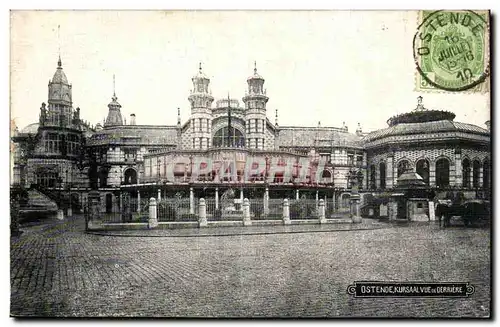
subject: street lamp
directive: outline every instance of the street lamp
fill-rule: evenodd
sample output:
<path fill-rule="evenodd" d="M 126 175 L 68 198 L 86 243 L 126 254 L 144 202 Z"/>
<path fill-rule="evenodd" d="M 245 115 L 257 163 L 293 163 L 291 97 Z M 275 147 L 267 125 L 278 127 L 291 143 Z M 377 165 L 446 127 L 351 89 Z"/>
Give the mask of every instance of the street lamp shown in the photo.
<path fill-rule="evenodd" d="M 363 178 L 362 172 L 354 169 L 349 171 L 347 178 L 348 182 L 352 188 L 350 200 L 351 204 L 350 209 L 352 220 L 355 223 L 359 223 L 362 221 L 359 214 L 359 210 L 360 196 L 358 191 L 359 187 Z"/>
<path fill-rule="evenodd" d="M 68 169 L 65 170 L 66 176 L 66 182 L 68 190 L 68 195 L 69 197 L 67 210 L 66 214 L 69 216 L 73 215 L 72 214 L 71 201 L 71 185 L 69 181 L 69 174 L 70 176 Z"/>
<path fill-rule="evenodd" d="M 59 201 L 59 205 L 62 205 L 62 184 L 63 180 L 61 176 L 58 176 L 57 180 L 59 192 L 58 197 Z"/>

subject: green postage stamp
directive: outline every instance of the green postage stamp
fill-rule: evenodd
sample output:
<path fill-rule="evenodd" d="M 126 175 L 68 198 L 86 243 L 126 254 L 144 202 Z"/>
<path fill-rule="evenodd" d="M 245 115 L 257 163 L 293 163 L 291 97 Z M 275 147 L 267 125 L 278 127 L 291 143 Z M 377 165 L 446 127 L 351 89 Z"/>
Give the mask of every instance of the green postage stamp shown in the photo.
<path fill-rule="evenodd" d="M 487 92 L 489 88 L 489 50 L 490 34 L 489 23 L 490 11 L 444 10 L 442 11 L 423 11 L 419 12 L 418 28 L 413 41 L 413 52 L 417 70 L 416 79 L 416 90 L 421 91 L 452 91 Z"/>

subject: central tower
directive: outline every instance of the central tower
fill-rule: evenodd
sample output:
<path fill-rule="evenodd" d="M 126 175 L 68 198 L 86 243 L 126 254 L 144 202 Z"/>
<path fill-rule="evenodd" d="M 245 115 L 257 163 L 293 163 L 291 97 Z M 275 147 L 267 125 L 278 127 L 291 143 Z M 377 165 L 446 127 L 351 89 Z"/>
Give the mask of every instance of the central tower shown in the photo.
<path fill-rule="evenodd" d="M 199 65 L 199 71 L 197 75 L 192 78 L 193 88 L 190 92 L 191 93 L 188 99 L 191 105 L 191 119 L 190 126 L 192 142 L 192 149 L 208 149 L 211 145 L 211 129 L 212 111 L 211 106 L 214 99 L 209 90 L 210 79 L 203 73 L 201 63 Z"/>
<path fill-rule="evenodd" d="M 254 74 L 247 79 L 248 89 L 245 96 L 242 100 L 245 104 L 245 119 L 247 147 L 255 149 L 265 149 L 266 112 L 266 104 L 269 98 L 266 96 L 266 92 L 263 87 L 265 79 L 257 73 L 256 63 L 254 63 Z"/>

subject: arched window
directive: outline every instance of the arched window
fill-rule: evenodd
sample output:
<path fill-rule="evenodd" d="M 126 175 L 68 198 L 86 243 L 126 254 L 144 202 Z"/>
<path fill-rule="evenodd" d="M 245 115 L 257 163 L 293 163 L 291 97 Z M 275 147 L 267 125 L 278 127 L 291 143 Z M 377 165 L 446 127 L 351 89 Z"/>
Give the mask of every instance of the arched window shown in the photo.
<path fill-rule="evenodd" d="M 376 169 L 375 165 L 372 164 L 370 167 L 370 189 L 375 189 L 376 187 Z"/>
<path fill-rule="evenodd" d="M 488 159 L 485 159 L 484 163 L 483 164 L 483 188 L 488 189 L 489 189 L 490 181 L 489 183 L 490 175 L 490 164 Z"/>
<path fill-rule="evenodd" d="M 380 188 L 383 189 L 387 188 L 386 187 L 386 166 L 384 162 L 381 162 L 379 165 L 380 184 Z"/>
<path fill-rule="evenodd" d="M 215 134 L 213 138 L 212 147 L 245 147 L 245 139 L 241 131 L 231 126 L 231 131 L 227 126 L 218 130 Z"/>
<path fill-rule="evenodd" d="M 445 158 L 442 158 L 436 161 L 436 186 L 439 187 L 445 187 L 449 186 L 449 176 L 450 164 L 449 160 Z"/>
<path fill-rule="evenodd" d="M 466 158 L 465 158 L 462 163 L 462 187 L 466 188 L 470 188 L 470 175 L 471 169 L 470 160 Z"/>
<path fill-rule="evenodd" d="M 130 168 L 126 170 L 124 174 L 124 183 L 125 185 L 132 184 L 137 184 L 137 173 L 135 169 Z"/>
<path fill-rule="evenodd" d="M 322 177 L 323 183 L 330 183 L 332 182 L 331 178 L 332 176 L 330 171 L 325 169 L 322 173 Z"/>
<path fill-rule="evenodd" d="M 478 160 L 474 160 L 473 163 L 473 186 L 474 188 L 478 188 L 479 187 L 480 173 L 480 167 L 481 165 L 479 161 Z"/>
<path fill-rule="evenodd" d="M 398 167 L 397 169 L 398 176 L 396 177 L 400 177 L 404 172 L 410 168 L 410 162 L 407 160 L 402 160 L 398 163 Z"/>
<path fill-rule="evenodd" d="M 429 185 L 429 161 L 425 159 L 420 159 L 416 164 L 416 173 L 421 176 L 426 184 Z"/>

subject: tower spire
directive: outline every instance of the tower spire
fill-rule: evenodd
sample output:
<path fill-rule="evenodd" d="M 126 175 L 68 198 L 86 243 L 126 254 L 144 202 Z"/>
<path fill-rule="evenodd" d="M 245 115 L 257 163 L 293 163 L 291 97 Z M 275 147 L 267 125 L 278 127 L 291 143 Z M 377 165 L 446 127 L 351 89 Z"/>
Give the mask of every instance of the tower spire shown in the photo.
<path fill-rule="evenodd" d="M 112 100 L 115 101 L 117 100 L 115 89 L 115 74 L 113 74 L 113 95 Z"/>
<path fill-rule="evenodd" d="M 58 25 L 58 67 L 62 67 L 61 55 L 60 46 L 60 25 Z"/>
<path fill-rule="evenodd" d="M 232 147 L 233 145 L 231 144 L 232 138 L 231 131 L 232 133 L 231 120 L 231 113 L 230 96 L 228 91 L 228 130 L 227 143 L 228 147 Z"/>

